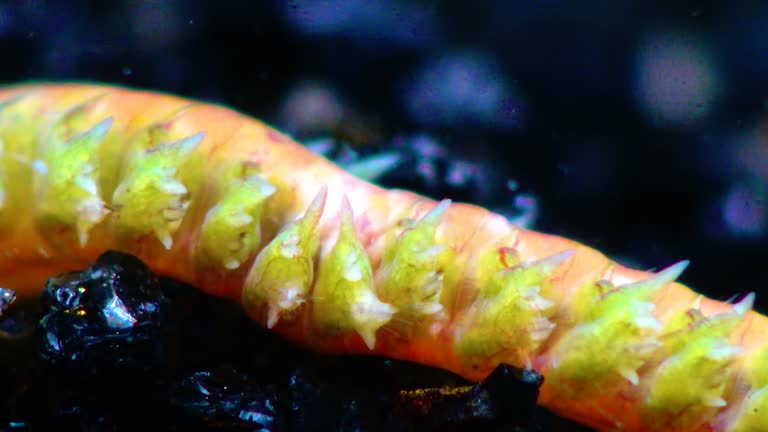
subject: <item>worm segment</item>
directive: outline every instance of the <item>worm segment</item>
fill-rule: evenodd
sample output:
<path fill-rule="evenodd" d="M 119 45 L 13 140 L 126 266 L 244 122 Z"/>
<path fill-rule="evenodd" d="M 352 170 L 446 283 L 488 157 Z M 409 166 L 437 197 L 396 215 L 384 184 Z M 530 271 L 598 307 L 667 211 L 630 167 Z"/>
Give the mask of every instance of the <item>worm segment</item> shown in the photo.
<path fill-rule="evenodd" d="M 313 316 L 320 329 L 334 333 L 344 334 L 353 331 L 357 332 L 371 351 L 375 348 L 377 330 L 387 323 L 396 311 L 395 307 L 380 300 L 376 295 L 373 284 L 373 275 L 370 262 L 364 248 L 358 239 L 349 202 L 345 196 L 342 201 L 338 238 L 329 253 L 321 258 L 318 271 L 318 277 L 313 294 Z"/>
<path fill-rule="evenodd" d="M 384 253 L 381 265 L 375 277 L 376 292 L 382 300 L 395 306 L 400 311 L 413 316 L 433 315 L 442 311 L 444 306 L 439 302 L 443 284 L 443 274 L 438 265 L 438 257 L 445 247 L 435 242 L 435 233 L 452 201 L 446 199 L 442 201 L 419 220 L 406 227 L 397 239 L 389 244 Z"/>
<path fill-rule="evenodd" d="M 674 428 L 683 425 L 690 427 L 702 424 L 706 421 L 719 409 L 727 405 L 723 397 L 730 375 L 731 366 L 744 349 L 729 343 L 729 336 L 751 308 L 754 300 L 754 294 L 750 294 L 728 311 L 705 318 L 696 308 L 683 312 L 691 319 L 687 325 L 670 333 L 660 340 L 662 344 L 660 355 L 663 360 L 648 376 L 643 407 L 652 417 L 657 428 Z"/>
<path fill-rule="evenodd" d="M 326 202 L 327 190 L 324 186 L 309 206 L 306 212 L 302 217 L 286 226 L 257 256 L 245 280 L 243 288 L 243 306 L 254 316 L 259 316 L 263 308 L 267 309 L 266 327 L 273 328 L 282 316 L 293 312 L 306 302 L 314 276 L 314 259 L 318 251 L 320 235 L 319 224 Z"/>
<path fill-rule="evenodd" d="M 528 261 L 497 271 L 487 280 L 486 285 L 461 319 L 454 336 L 456 350 L 460 357 L 473 360 L 504 355 L 505 361 L 511 361 L 517 364 L 526 364 L 529 360 L 527 353 L 534 352 L 549 335 L 556 325 L 548 319 L 553 302 L 539 295 L 542 286 L 572 254 L 570 250 L 535 261 Z"/>
<path fill-rule="evenodd" d="M 173 246 L 172 236 L 179 227 L 189 205 L 189 196 L 187 188 L 179 179 L 179 166 L 191 156 L 197 146 L 202 140 L 205 134 L 201 132 L 174 142 L 165 143 L 139 153 L 126 170 L 126 174 L 115 190 L 112 197 L 112 206 L 117 211 L 112 223 L 118 235 L 133 238 L 150 234 L 154 234 L 167 250 Z"/>
<path fill-rule="evenodd" d="M 264 201 L 276 191 L 275 187 L 258 175 L 254 174 L 240 179 L 233 179 L 229 181 L 219 202 L 207 212 L 202 225 L 199 246 L 199 252 L 205 259 L 214 263 L 221 268 L 229 270 L 237 269 L 248 258 L 257 252 L 261 239 L 260 219 Z"/>
<path fill-rule="evenodd" d="M 768 387 L 763 386 L 748 393 L 742 404 L 734 422 L 730 425 L 728 430 L 732 432 L 764 432 L 768 431 Z"/>
<path fill-rule="evenodd" d="M 47 143 L 43 164 L 39 164 L 34 173 L 35 217 L 37 225 L 41 227 L 75 227 L 80 246 L 86 246 L 90 230 L 109 213 L 101 197 L 97 181 L 99 177 L 98 150 L 112 124 L 112 118 L 107 118 L 85 132 L 62 141 L 60 134 L 51 134 Z"/>
<path fill-rule="evenodd" d="M 768 343 L 753 349 L 742 358 L 742 372 L 735 374 L 734 382 L 731 386 L 730 391 L 726 391 L 728 398 L 736 403 L 729 403 L 729 408 L 721 413 L 717 422 L 718 428 L 715 430 L 727 430 L 733 432 L 768 432 L 768 370 L 765 366 L 768 362 Z"/>
<path fill-rule="evenodd" d="M 597 282 L 605 291 L 594 299 L 584 312 L 579 324 L 563 334 L 547 354 L 550 363 L 547 378 L 552 383 L 577 394 L 593 394 L 621 384 L 623 379 L 635 387 L 639 382 L 638 369 L 647 362 L 659 346 L 657 337 L 663 325 L 652 315 L 656 305 L 651 301 L 665 285 L 675 280 L 689 264 L 684 260 L 644 280 L 614 287 L 607 281 Z"/>

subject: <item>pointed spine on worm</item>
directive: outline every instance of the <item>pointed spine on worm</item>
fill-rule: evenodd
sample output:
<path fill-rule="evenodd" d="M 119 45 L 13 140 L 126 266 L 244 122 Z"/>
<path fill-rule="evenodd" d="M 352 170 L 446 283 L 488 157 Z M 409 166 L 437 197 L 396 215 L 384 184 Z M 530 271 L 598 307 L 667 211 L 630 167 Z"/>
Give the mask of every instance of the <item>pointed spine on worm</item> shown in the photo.
<path fill-rule="evenodd" d="M 540 402 L 561 414 L 602 430 L 652 431 L 765 430 L 768 413 L 768 319 L 752 310 L 753 293 L 733 305 L 704 298 L 675 281 L 688 264 L 685 260 L 655 274 L 627 269 L 579 242 L 517 228 L 501 216 L 472 205 L 432 200 L 408 192 L 386 190 L 357 179 L 266 125 L 227 109 L 170 96 L 102 86 L 66 84 L 13 86 L 0 91 L 0 285 L 28 296 L 40 290 L 44 277 L 83 266 L 110 248 L 137 255 L 158 273 L 184 281 L 212 294 L 237 298 L 254 320 L 296 342 L 322 352 L 375 353 L 445 368 L 477 381 L 501 362 L 536 368 L 545 375 Z"/>

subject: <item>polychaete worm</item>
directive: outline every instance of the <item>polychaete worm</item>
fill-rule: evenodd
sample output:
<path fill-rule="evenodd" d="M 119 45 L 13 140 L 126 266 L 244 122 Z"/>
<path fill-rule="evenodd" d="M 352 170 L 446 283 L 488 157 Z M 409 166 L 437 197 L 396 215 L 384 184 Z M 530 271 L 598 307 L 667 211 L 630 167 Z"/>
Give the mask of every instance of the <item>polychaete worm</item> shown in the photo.
<path fill-rule="evenodd" d="M 516 227 L 502 216 L 470 204 L 435 201 L 407 191 L 385 189 L 356 178 L 267 125 L 230 109 L 168 95 L 100 85 L 31 83 L 0 88 L 0 286 L 16 290 L 22 297 L 38 294 L 49 276 L 84 267 L 107 249 L 136 254 L 156 272 L 189 283 L 210 294 L 238 299 L 252 318 L 294 342 L 320 352 L 377 354 L 447 369 L 473 381 L 482 379 L 500 363 L 534 368 L 545 376 L 539 402 L 561 415 L 601 430 L 650 431 L 768 431 L 768 319 L 752 310 L 753 293 L 732 304 L 707 299 L 675 281 L 688 263 L 683 261 L 656 273 L 628 269 L 579 242 Z"/>

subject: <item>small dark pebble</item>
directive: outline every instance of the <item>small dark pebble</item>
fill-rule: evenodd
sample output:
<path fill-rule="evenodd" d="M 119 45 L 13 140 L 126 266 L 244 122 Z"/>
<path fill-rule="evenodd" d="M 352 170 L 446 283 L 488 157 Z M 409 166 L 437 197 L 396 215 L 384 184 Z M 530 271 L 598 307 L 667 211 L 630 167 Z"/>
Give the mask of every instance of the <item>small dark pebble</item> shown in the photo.
<path fill-rule="evenodd" d="M 446 371 L 405 362 L 367 356 L 323 356 L 294 347 L 249 319 L 236 302 L 213 298 L 182 284 L 155 276 L 140 260 L 111 251 L 87 269 L 50 279 L 38 304 L 13 304 L 0 319 L 0 327 L 10 320 L 20 329 L 0 336 L 0 425 L 0 430 L 118 431 L 151 430 L 184 431 L 206 430 L 227 431 L 419 431 L 473 430 L 502 431 L 585 430 L 562 421 L 534 405 L 542 377 L 530 371 L 501 366 L 482 383 L 474 385 Z"/>
<path fill-rule="evenodd" d="M 15 291 L 8 289 L 4 288 L 0 288 L 0 316 L 2 316 L 3 312 L 15 301 L 16 297 Z"/>

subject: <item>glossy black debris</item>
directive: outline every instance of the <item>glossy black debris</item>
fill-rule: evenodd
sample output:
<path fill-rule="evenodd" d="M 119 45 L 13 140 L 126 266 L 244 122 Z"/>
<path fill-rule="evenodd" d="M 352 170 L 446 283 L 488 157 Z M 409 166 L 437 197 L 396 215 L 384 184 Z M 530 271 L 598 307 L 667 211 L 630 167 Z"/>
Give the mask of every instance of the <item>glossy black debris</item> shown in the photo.
<path fill-rule="evenodd" d="M 142 262 L 130 256 L 110 251 L 89 268 L 50 279 L 39 304 L 15 304 L 8 308 L 0 323 L 12 320 L 19 329 L 0 337 L 0 430 L 119 431 L 151 430 L 188 431 L 435 431 L 458 430 L 499 431 L 556 430 L 563 424 L 535 406 L 541 375 L 502 365 L 481 384 L 472 384 L 446 371 L 377 357 L 324 356 L 297 349 L 249 319 L 236 302 L 212 298 L 186 285 L 156 277 Z"/>
<path fill-rule="evenodd" d="M 0 288 L 0 316 L 2 316 L 3 312 L 15 301 L 16 297 L 16 293 L 12 290 L 4 288 Z"/>
<path fill-rule="evenodd" d="M 154 360 L 160 355 L 158 342 L 162 328 L 165 299 L 158 283 L 157 277 L 138 259 L 128 255 L 108 251 L 94 265 L 81 272 L 73 272 L 49 279 L 41 297 L 44 313 L 38 327 L 41 357 L 52 364 L 64 367 L 84 367 L 96 371 L 104 367 L 112 368 L 129 367 L 148 368 L 154 366 Z"/>

